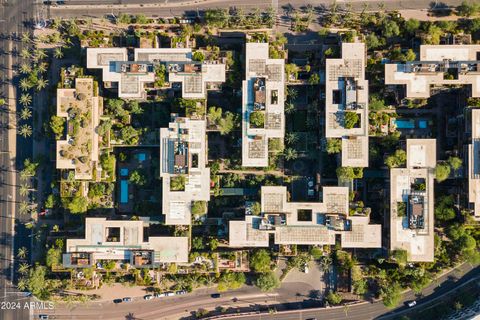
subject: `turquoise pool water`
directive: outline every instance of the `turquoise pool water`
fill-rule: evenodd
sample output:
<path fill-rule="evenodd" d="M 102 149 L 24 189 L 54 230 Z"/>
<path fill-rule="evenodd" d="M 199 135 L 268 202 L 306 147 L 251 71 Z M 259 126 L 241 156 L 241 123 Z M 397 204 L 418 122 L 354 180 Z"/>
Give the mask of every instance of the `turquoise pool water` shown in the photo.
<path fill-rule="evenodd" d="M 128 180 L 121 180 L 120 183 L 120 203 L 124 204 L 128 203 L 128 184 L 129 184 Z"/>
<path fill-rule="evenodd" d="M 415 127 L 415 121 L 413 120 L 399 119 L 395 119 L 394 122 L 396 124 L 397 128 L 402 129 L 414 129 Z"/>
<path fill-rule="evenodd" d="M 425 120 L 419 120 L 418 125 L 420 129 L 426 129 L 428 125 L 428 122 Z"/>
<path fill-rule="evenodd" d="M 146 160 L 146 154 L 144 153 L 139 153 L 138 155 L 137 153 L 137 158 L 139 162 L 142 162 Z"/>
<path fill-rule="evenodd" d="M 120 171 L 120 175 L 123 176 L 128 176 L 129 172 L 128 168 L 121 168 Z"/>

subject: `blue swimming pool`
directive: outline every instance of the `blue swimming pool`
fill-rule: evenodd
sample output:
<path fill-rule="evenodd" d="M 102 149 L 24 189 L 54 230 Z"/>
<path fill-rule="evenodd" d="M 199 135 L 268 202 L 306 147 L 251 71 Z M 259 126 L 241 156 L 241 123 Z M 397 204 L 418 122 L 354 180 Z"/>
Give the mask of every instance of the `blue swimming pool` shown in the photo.
<path fill-rule="evenodd" d="M 415 121 L 410 119 L 411 120 L 403 119 L 395 119 L 394 122 L 396 124 L 397 128 L 402 129 L 414 129 L 415 127 Z"/>
<path fill-rule="evenodd" d="M 120 183 L 120 203 L 124 204 L 128 203 L 128 187 L 129 183 L 128 180 L 121 180 Z"/>
<path fill-rule="evenodd" d="M 121 168 L 120 171 L 120 175 L 123 176 L 128 176 L 129 172 L 128 168 Z"/>
<path fill-rule="evenodd" d="M 421 129 L 427 129 L 428 123 L 426 120 L 419 120 L 418 123 L 418 127 Z"/>
<path fill-rule="evenodd" d="M 137 153 L 137 158 L 139 162 L 142 162 L 146 160 L 146 154 L 144 153 L 139 153 L 138 155 Z"/>

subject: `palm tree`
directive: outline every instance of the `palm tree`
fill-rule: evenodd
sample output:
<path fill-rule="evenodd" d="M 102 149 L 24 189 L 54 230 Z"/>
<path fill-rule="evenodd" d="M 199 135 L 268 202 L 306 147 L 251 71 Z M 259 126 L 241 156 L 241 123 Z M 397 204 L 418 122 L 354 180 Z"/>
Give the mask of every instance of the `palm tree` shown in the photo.
<path fill-rule="evenodd" d="M 19 279 L 17 283 L 17 288 L 21 291 L 25 291 L 27 288 L 28 284 L 27 280 L 23 277 Z"/>
<path fill-rule="evenodd" d="M 55 48 L 53 56 L 57 59 L 59 59 L 63 58 L 64 54 L 63 53 L 62 48 L 58 47 L 56 48 Z"/>
<path fill-rule="evenodd" d="M 298 96 L 298 92 L 295 88 L 289 87 L 287 87 L 287 96 L 289 100 L 290 101 L 291 101 L 295 100 Z"/>
<path fill-rule="evenodd" d="M 36 90 L 39 91 L 43 90 L 42 89 L 46 88 L 46 87 L 48 84 L 48 80 L 41 77 L 37 80 Z"/>
<path fill-rule="evenodd" d="M 22 91 L 28 91 L 32 86 L 28 78 L 22 78 L 19 83 L 19 85 Z"/>
<path fill-rule="evenodd" d="M 20 117 L 23 120 L 27 120 L 31 118 L 32 116 L 32 111 L 27 107 L 25 107 L 21 110 Z"/>
<path fill-rule="evenodd" d="M 284 111 L 286 114 L 290 114 L 294 112 L 295 111 L 295 107 L 293 103 L 289 102 L 285 104 Z"/>
<path fill-rule="evenodd" d="M 22 184 L 20 187 L 19 192 L 21 196 L 25 196 L 28 195 L 30 189 L 28 185 L 26 184 Z"/>
<path fill-rule="evenodd" d="M 19 100 L 20 104 L 22 104 L 24 106 L 28 106 L 30 105 L 32 101 L 32 97 L 27 93 L 22 93 Z"/>
<path fill-rule="evenodd" d="M 292 148 L 285 148 L 285 149 L 283 153 L 284 156 L 286 161 L 295 160 L 297 157 L 298 159 L 298 154 L 296 150 Z"/>
<path fill-rule="evenodd" d="M 30 208 L 30 204 L 27 202 L 26 201 L 22 201 L 20 204 L 19 208 L 19 212 L 21 215 L 26 214 L 29 212 Z"/>
<path fill-rule="evenodd" d="M 17 258 L 22 259 L 22 260 L 26 258 L 28 254 L 28 251 L 26 247 L 20 247 L 18 250 L 17 254 Z"/>
<path fill-rule="evenodd" d="M 37 69 L 39 73 L 45 73 L 47 71 L 48 65 L 46 62 L 42 62 L 38 64 Z"/>
<path fill-rule="evenodd" d="M 27 44 L 30 42 L 31 42 L 31 37 L 30 33 L 26 32 L 27 33 L 23 33 L 21 39 L 22 43 Z"/>
<path fill-rule="evenodd" d="M 27 263 L 21 263 L 18 268 L 18 272 L 23 275 L 27 273 L 28 273 L 28 271 L 30 267 L 31 266 Z"/>
<path fill-rule="evenodd" d="M 25 138 L 27 138 L 31 136 L 33 132 L 31 126 L 27 124 L 23 124 L 25 125 L 20 126 L 18 130 L 18 134 Z"/>
<path fill-rule="evenodd" d="M 291 145 L 297 142 L 299 138 L 298 134 L 293 132 L 287 132 L 285 136 L 285 140 L 288 145 Z"/>
<path fill-rule="evenodd" d="M 40 60 L 46 58 L 47 56 L 46 52 L 42 49 L 36 49 L 34 55 L 37 60 Z"/>
<path fill-rule="evenodd" d="M 20 53 L 20 57 L 24 59 L 28 59 L 32 56 L 31 55 L 30 51 L 26 48 L 22 49 Z"/>
<path fill-rule="evenodd" d="M 30 73 L 32 69 L 31 68 L 30 64 L 24 62 L 20 65 L 19 72 L 22 74 L 26 74 Z"/>

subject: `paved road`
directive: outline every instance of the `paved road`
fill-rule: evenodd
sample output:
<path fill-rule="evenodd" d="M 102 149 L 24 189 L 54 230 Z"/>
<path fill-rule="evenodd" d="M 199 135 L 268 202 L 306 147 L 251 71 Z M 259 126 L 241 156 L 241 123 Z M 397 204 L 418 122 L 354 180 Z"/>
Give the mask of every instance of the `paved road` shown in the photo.
<path fill-rule="evenodd" d="M 1 78 L 0 91 L 1 96 L 5 98 L 8 103 L 1 111 L 0 116 L 0 226 L 0 301 L 9 302 L 17 302 L 21 304 L 15 304 L 16 310 L 0 310 L 0 319 L 29 319 L 29 310 L 24 308 L 24 303 L 30 301 L 21 296 L 12 284 L 15 280 L 15 272 L 16 262 L 14 258 L 18 248 L 22 246 L 30 247 L 30 240 L 22 223 L 27 218 L 16 216 L 18 200 L 20 197 L 17 186 L 18 176 L 17 169 L 24 158 L 30 155 L 31 147 L 23 142 L 22 146 L 17 153 L 16 147 L 18 138 L 15 131 L 16 91 L 16 86 L 15 74 L 12 66 L 18 63 L 18 58 L 10 54 L 13 50 L 20 51 L 23 45 L 17 40 L 1 37 L 0 42 L 0 47 L 3 51 L 0 55 Z M 1 1 L 0 14 L 0 23 L 1 33 L 6 36 L 17 35 L 25 31 L 26 27 L 23 22 L 33 17 L 33 8 L 31 0 L 11 0 L 7 1 Z M 3 305 L 12 309 L 14 305 Z"/>
<path fill-rule="evenodd" d="M 178 319 L 183 316 L 187 316 L 200 308 L 213 309 L 217 307 L 232 308 L 251 306 L 256 310 L 263 306 L 277 306 L 278 311 L 289 304 L 296 308 L 300 305 L 304 308 L 320 304 L 319 300 L 311 299 L 308 295 L 309 290 L 314 289 L 304 284 L 294 283 L 283 284 L 282 288 L 271 294 L 265 294 L 253 287 L 245 287 L 237 291 L 225 293 L 218 299 L 213 299 L 209 296 L 215 290 L 202 290 L 185 296 L 164 298 L 147 301 L 139 299 L 129 303 L 123 303 L 116 305 L 111 302 L 93 303 L 69 307 L 64 305 L 57 305 L 54 310 L 47 312 L 56 319 L 122 319 L 130 317 L 138 319 Z M 463 265 L 458 271 L 454 271 L 442 277 L 423 291 L 425 298 L 418 300 L 418 306 L 458 286 L 459 284 L 480 276 L 480 268 L 473 269 L 468 265 Z M 278 314 L 274 315 L 262 314 L 261 319 L 305 319 L 311 317 L 316 317 L 320 319 L 345 319 L 345 308 L 325 309 L 319 311 L 300 311 L 287 314 Z M 360 320 L 373 319 L 387 314 L 391 311 L 386 309 L 381 302 L 377 302 L 351 306 L 347 310 L 350 319 L 356 319 Z M 411 292 L 404 295 L 404 301 L 412 300 L 416 297 Z M 260 319 L 259 314 L 242 317 L 240 319 Z M 403 311 L 405 307 L 398 307 L 394 312 Z M 456 281 L 453 277 L 458 277 L 465 274 L 460 280 Z"/>
<path fill-rule="evenodd" d="M 382 319 L 382 320 L 391 319 L 399 312 L 406 310 L 407 308 L 404 304 L 392 311 L 386 308 L 380 300 L 379 302 L 367 303 L 345 307 L 327 309 L 319 311 L 300 310 L 291 313 L 270 315 L 263 314 L 261 318 L 274 320 L 305 319 L 315 317 L 319 319 L 339 320 L 347 318 L 351 320 Z M 438 280 L 423 290 L 423 298 L 418 299 L 412 291 L 404 295 L 403 302 L 409 301 L 417 299 L 417 306 L 414 308 L 421 308 L 426 303 L 454 289 L 458 286 L 472 279 L 480 279 L 480 267 L 472 268 L 469 264 L 465 264 L 460 268 L 443 276 Z M 258 315 L 251 316 L 231 317 L 231 319 L 237 319 L 248 320 L 259 319 Z M 457 278 L 464 274 L 466 274 L 460 279 Z"/>
<path fill-rule="evenodd" d="M 333 0 L 243 0 L 239 1 L 223 0 L 211 0 L 169 1 L 136 0 L 67 0 L 65 5 L 52 7 L 50 11 L 52 17 L 101 17 L 113 13 L 117 15 L 121 13 L 155 15 L 162 17 L 167 17 L 180 16 L 184 14 L 192 15 L 196 15 L 198 10 L 204 10 L 208 8 L 226 8 L 234 6 L 246 9 L 265 8 L 271 7 L 272 3 L 278 2 L 278 11 L 281 12 L 290 4 L 297 8 L 310 4 L 316 7 L 324 6 L 328 8 Z M 383 3 L 388 10 L 421 9 L 427 9 L 431 7 L 431 3 L 436 1 L 426 0 L 405 0 L 401 1 L 395 0 L 350 0 L 349 3 L 352 4 L 352 9 L 359 11 L 363 9 L 363 4 L 368 3 L 369 10 L 377 10 L 379 4 Z M 446 0 L 441 2 L 450 6 L 458 6 L 463 0 Z M 336 1 L 340 6 L 347 1 Z"/>

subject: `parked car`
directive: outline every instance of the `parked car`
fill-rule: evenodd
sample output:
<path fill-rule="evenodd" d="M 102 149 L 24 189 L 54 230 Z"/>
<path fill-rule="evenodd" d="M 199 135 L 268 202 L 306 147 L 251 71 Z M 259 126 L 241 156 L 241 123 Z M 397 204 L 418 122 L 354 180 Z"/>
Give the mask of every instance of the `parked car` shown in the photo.
<path fill-rule="evenodd" d="M 154 298 L 153 295 L 152 295 L 148 294 L 150 295 L 145 295 L 144 298 L 144 300 L 150 300 Z"/>
<path fill-rule="evenodd" d="M 185 295 L 187 292 L 188 291 L 182 290 L 178 291 L 176 291 L 176 295 Z"/>
<path fill-rule="evenodd" d="M 167 295 L 164 293 L 155 293 L 154 296 L 156 298 L 164 297 Z"/>
<path fill-rule="evenodd" d="M 215 294 L 211 294 L 211 298 L 220 298 L 221 296 L 221 294 L 219 293 L 213 293 Z"/>
<path fill-rule="evenodd" d="M 112 301 L 116 304 L 123 302 L 122 301 L 122 299 L 115 299 Z"/>
<path fill-rule="evenodd" d="M 412 301 L 411 301 L 407 303 L 408 307 L 413 307 L 418 303 L 414 300 Z"/>
<path fill-rule="evenodd" d="M 37 316 L 40 318 L 38 319 L 47 320 L 49 319 L 49 315 L 44 314 Z"/>
<path fill-rule="evenodd" d="M 168 296 L 175 296 L 175 292 L 166 292 L 165 295 Z"/>
<path fill-rule="evenodd" d="M 132 298 L 130 297 L 125 297 L 121 300 L 123 300 L 123 302 L 131 302 L 132 300 Z"/>

